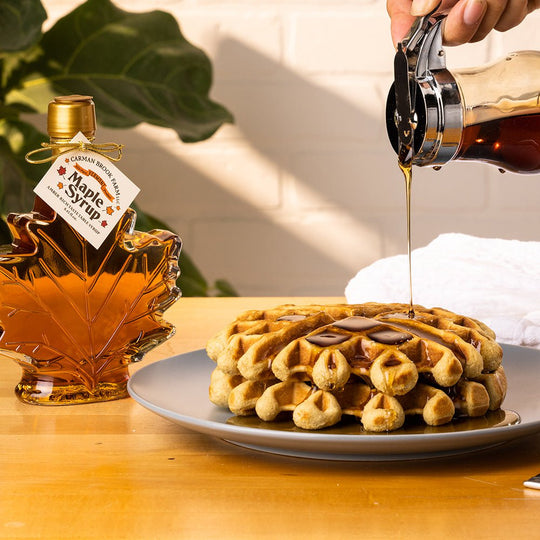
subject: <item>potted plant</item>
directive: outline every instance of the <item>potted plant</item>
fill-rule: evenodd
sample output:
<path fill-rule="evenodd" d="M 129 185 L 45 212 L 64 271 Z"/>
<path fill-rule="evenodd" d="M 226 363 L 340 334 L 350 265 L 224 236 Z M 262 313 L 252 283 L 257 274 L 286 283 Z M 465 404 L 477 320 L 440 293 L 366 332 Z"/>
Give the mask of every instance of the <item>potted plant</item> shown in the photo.
<path fill-rule="evenodd" d="M 55 96 L 75 93 L 92 95 L 99 103 L 99 123 L 106 127 L 129 128 L 143 122 L 175 130 L 182 142 L 191 143 L 208 139 L 224 123 L 234 121 L 226 108 L 210 99 L 208 95 L 212 81 L 212 66 L 205 53 L 185 40 L 173 15 L 160 11 L 132 13 L 119 9 L 109 0 L 88 0 L 60 19 L 47 32 L 42 32 L 42 25 L 47 16 L 40 0 L 0 0 L 0 214 L 0 241 L 3 245 L 12 241 L 5 222 L 6 213 L 31 209 L 34 196 L 33 188 L 45 172 L 47 165 L 38 166 L 26 164 L 24 157 L 27 152 L 38 147 L 47 137 L 21 116 L 26 113 L 45 113 L 49 101 Z M 179 259 L 182 272 L 179 284 L 185 296 L 234 295 L 234 290 L 225 280 L 217 280 L 211 287 L 184 251 Z M 137 229 L 171 228 L 137 208 Z"/>

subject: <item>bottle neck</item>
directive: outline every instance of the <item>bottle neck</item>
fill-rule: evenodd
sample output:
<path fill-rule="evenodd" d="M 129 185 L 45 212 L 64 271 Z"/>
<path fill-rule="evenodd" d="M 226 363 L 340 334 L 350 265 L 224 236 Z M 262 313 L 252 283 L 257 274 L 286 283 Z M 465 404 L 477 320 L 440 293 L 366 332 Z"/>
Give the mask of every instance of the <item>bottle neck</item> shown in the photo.
<path fill-rule="evenodd" d="M 91 96 L 72 95 L 57 97 L 48 104 L 47 131 L 51 139 L 71 140 L 80 130 L 87 138 L 95 137 L 96 126 L 95 107 Z"/>
<path fill-rule="evenodd" d="M 73 95 L 56 97 L 48 106 L 47 129 L 51 143 L 62 143 L 69 142 L 78 132 L 82 132 L 89 140 L 93 140 L 96 132 L 96 126 L 95 107 L 91 96 Z M 34 202 L 33 212 L 37 214 L 45 220 L 54 219 L 55 213 L 43 200 L 36 196 Z M 54 157 L 60 153 L 60 149 L 52 149 L 52 153 Z"/>

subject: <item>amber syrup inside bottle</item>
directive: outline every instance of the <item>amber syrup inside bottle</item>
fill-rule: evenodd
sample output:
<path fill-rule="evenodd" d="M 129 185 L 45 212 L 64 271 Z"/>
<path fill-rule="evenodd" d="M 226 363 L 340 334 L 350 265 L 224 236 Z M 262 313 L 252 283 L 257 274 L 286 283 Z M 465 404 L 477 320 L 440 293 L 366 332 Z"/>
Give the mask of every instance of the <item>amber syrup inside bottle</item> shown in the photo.
<path fill-rule="evenodd" d="M 177 236 L 167 231 L 151 231 L 147 233 L 134 231 L 135 212 L 129 209 L 123 214 L 115 228 L 97 250 L 93 246 L 41 199 L 37 196 L 32 213 L 10 214 L 7 221 L 14 239 L 10 249 L 3 249 L 0 261 L 0 355 L 15 360 L 22 368 L 22 377 L 15 389 L 16 395 L 25 403 L 49 405 L 75 404 L 110 400 L 127 397 L 128 364 L 142 359 L 145 353 L 173 334 L 174 327 L 161 318 L 163 312 L 180 296 L 176 283 L 181 242 Z M 52 141 L 69 140 L 79 131 L 90 137 L 94 131 L 93 102 L 87 96 L 69 96 L 55 99 L 50 108 L 49 133 Z"/>
<path fill-rule="evenodd" d="M 457 154 L 456 159 L 487 162 L 512 172 L 521 173 L 529 173 L 540 172 L 540 114 L 531 114 L 502 118 L 468 126 L 463 129 L 461 144 Z"/>

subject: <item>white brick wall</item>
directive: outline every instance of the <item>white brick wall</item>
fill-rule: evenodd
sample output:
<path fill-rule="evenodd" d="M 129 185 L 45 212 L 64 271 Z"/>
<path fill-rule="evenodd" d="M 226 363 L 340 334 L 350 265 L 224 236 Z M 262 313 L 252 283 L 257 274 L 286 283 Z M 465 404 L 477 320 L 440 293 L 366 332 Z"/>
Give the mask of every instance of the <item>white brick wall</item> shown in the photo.
<path fill-rule="evenodd" d="M 128 132 L 101 130 L 101 139 L 122 141 L 128 146 L 121 168 L 143 189 L 138 201 L 144 209 L 161 217 L 182 235 L 186 248 L 209 279 L 225 277 L 244 295 L 339 295 L 357 270 L 381 257 L 406 251 L 404 194 L 403 183 L 387 140 L 384 122 L 384 104 L 392 76 L 393 51 L 389 34 L 389 24 L 383 0 L 153 0 L 117 0 L 117 5 L 129 11 L 165 10 L 175 14 L 187 39 L 205 50 L 214 64 L 215 82 L 211 96 L 228 107 L 236 117 L 236 125 L 223 127 L 211 140 L 193 145 L 182 144 L 173 132 L 144 125 Z M 458 163 L 449 165 L 441 171 L 415 170 L 413 201 L 413 245 L 422 246 L 442 232 L 456 231 L 486 236 L 540 240 L 540 176 L 501 175 L 488 166 Z M 505 34 L 493 34 L 483 42 L 447 50 L 449 68 L 479 65 L 512 50 L 540 47 L 539 27 L 540 17 L 537 12 L 518 28 Z M 44 0 L 51 22 L 77 4 L 70 0 Z"/>

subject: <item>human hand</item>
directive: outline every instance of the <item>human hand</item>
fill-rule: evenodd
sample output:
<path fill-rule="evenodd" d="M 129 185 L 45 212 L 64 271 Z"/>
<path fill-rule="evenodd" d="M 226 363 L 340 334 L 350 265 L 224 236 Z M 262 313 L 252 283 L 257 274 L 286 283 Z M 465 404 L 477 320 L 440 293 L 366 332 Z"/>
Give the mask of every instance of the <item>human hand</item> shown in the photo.
<path fill-rule="evenodd" d="M 436 12 L 448 14 L 443 24 L 443 40 L 446 45 L 458 45 L 468 42 L 476 42 L 485 38 L 491 30 L 506 31 L 518 25 L 525 17 L 529 13 L 540 7 L 540 0 L 443 0 L 440 9 Z M 392 39 L 395 46 L 404 37 L 412 25 L 416 17 L 425 15 L 437 7 L 440 0 L 387 0 L 387 10 L 391 20 L 391 31 Z"/>

